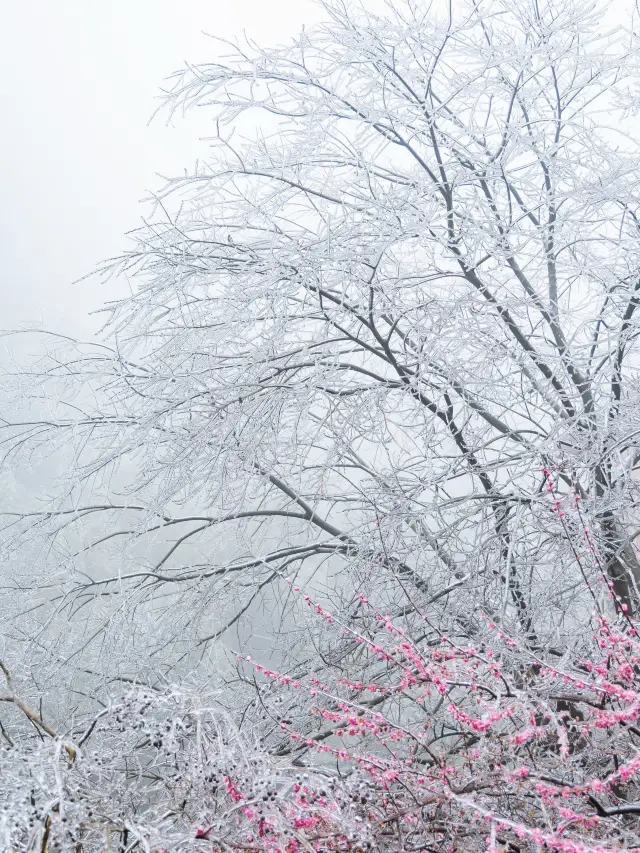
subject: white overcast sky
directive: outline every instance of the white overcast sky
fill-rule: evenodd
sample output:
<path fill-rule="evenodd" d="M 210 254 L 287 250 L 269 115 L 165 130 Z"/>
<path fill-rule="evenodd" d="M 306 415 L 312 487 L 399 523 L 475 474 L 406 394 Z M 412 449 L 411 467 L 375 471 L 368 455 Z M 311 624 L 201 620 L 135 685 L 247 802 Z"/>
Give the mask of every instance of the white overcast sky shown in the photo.
<path fill-rule="evenodd" d="M 124 232 L 137 225 L 144 210 L 137 202 L 160 183 L 157 174 L 177 174 L 204 152 L 197 128 L 178 118 L 168 128 L 161 117 L 148 124 L 162 80 L 185 62 L 207 62 L 219 48 L 202 31 L 229 38 L 247 33 L 263 44 L 282 43 L 298 33 L 301 24 L 318 19 L 318 9 L 307 0 L 0 0 L 0 98 L 2 130 L 0 134 L 1 252 L 2 329 L 36 323 L 57 331 L 89 335 L 97 321 L 87 319 L 87 312 L 116 295 L 116 284 L 101 290 L 96 284 L 72 283 L 101 260 L 125 248 Z"/>

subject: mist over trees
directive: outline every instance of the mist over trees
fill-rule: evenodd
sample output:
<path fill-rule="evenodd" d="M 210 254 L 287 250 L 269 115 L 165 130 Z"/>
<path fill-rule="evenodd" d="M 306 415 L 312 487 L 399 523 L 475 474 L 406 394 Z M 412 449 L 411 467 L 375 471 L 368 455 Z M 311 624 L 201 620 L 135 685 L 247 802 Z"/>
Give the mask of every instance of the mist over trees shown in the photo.
<path fill-rule="evenodd" d="M 638 46 L 632 14 L 613 25 L 599 4 L 534 0 L 367 4 L 322 0 L 326 20 L 283 47 L 213 42 L 214 61 L 176 72 L 166 87 L 164 114 L 202 108 L 212 119 L 201 162 L 163 187 L 127 251 L 99 271 L 129 281 L 131 296 L 105 306 L 99 343 L 43 334 L 47 356 L 3 380 L 3 483 L 17 470 L 58 470 L 40 493 L 3 498 L 1 624 L 6 695 L 0 695 L 5 775 L 17 793 L 3 830 L 8 850 L 54 850 L 265 850 L 366 849 L 479 851 L 636 849 L 639 696 L 636 627 L 640 578 L 637 468 L 640 460 Z M 385 765 L 392 740 L 424 781 Z M 357 746 L 346 750 L 336 732 L 347 714 Z M 571 790 L 565 815 L 542 783 Z M 248 781 L 253 776 L 268 792 L 258 813 Z M 72 830 L 61 822 L 69 796 L 75 804 Z"/>

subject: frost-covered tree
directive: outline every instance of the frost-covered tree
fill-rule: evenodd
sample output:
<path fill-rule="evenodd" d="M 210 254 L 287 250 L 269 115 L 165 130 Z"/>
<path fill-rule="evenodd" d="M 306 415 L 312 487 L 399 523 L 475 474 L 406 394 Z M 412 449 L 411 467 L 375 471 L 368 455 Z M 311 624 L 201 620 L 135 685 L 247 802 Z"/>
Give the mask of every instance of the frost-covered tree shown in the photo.
<path fill-rule="evenodd" d="M 358 657 L 349 638 L 330 639 L 293 619 L 286 577 L 295 577 L 352 626 L 369 625 L 359 592 L 413 633 L 426 610 L 453 636 L 476 636 L 480 609 L 531 649 L 565 650 L 594 607 L 594 571 L 573 552 L 582 535 L 598 552 L 620 604 L 634 611 L 640 571 L 634 550 L 639 410 L 638 342 L 640 291 L 639 153 L 633 130 L 639 55 L 631 18 L 612 30 L 602 5 L 554 0 L 429 3 L 395 0 L 376 13 L 358 4 L 324 0 L 325 24 L 304 31 L 285 48 L 222 43 L 217 60 L 175 74 L 166 97 L 169 110 L 202 108 L 211 116 L 212 138 L 195 169 L 169 183 L 126 254 L 103 269 L 131 281 L 131 296 L 107 305 L 102 343 L 53 342 L 46 361 L 13 379 L 15 408 L 5 416 L 5 467 L 58 458 L 65 475 L 55 489 L 9 506 L 5 531 L 3 629 L 16 679 L 33 677 L 93 694 L 106 677 L 156 679 L 200 665 L 211 670 L 219 640 L 268 647 L 280 666 L 297 673 L 339 664 L 356 669 Z M 582 507 L 579 518 L 563 509 L 575 496 Z M 241 671 L 236 677 L 236 699 L 245 688 Z"/>

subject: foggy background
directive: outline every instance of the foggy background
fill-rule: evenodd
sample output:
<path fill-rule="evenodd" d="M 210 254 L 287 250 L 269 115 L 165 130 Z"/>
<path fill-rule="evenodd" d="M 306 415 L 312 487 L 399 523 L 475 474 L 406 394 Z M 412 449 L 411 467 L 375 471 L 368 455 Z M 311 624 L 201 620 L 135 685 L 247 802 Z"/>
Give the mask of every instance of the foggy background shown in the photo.
<path fill-rule="evenodd" d="M 206 159 L 208 147 L 200 138 L 213 135 L 214 127 L 207 109 L 175 116 L 169 125 L 166 109 L 151 120 L 167 77 L 186 63 L 196 64 L 211 61 L 227 50 L 209 36 L 243 40 L 243 32 L 265 46 L 285 43 L 299 32 L 301 25 L 319 19 L 319 10 L 308 0 L 54 0 L 0 0 L 1 207 L 0 329 L 42 329 L 90 340 L 101 326 L 101 305 L 128 292 L 126 280 L 102 282 L 96 277 L 78 282 L 104 260 L 129 248 L 125 232 L 138 227 L 151 208 L 139 202 L 164 185 L 164 178 L 190 172 L 196 158 Z M 63 479 L 69 462 L 66 453 L 32 460 L 32 466 L 3 471 L 0 480 L 0 503 L 26 508 L 39 507 Z M 43 352 L 52 339 L 36 335 L 0 337 L 0 372 Z M 21 412 L 5 404 L 1 415 L 20 420 Z M 265 645 L 256 635 L 255 649 Z"/>
<path fill-rule="evenodd" d="M 317 19 L 320 13 L 309 0 L 63 0 L 0 0 L 1 201 L 1 329 L 34 326 L 88 338 L 98 327 L 100 318 L 87 314 L 125 291 L 126 283 L 74 282 L 103 260 L 127 249 L 126 231 L 138 226 L 148 210 L 138 202 L 163 183 L 159 175 L 177 175 L 207 152 L 199 137 L 212 134 L 205 111 L 183 118 L 178 115 L 168 127 L 166 112 L 147 124 L 158 103 L 157 97 L 165 77 L 185 64 L 209 61 L 224 48 L 202 33 L 240 39 L 244 30 L 261 44 L 284 43 L 299 32 L 300 25 Z M 8 356 L 7 347 L 17 355 L 34 351 L 39 345 L 34 335 L 2 342 L 1 362 Z"/>

